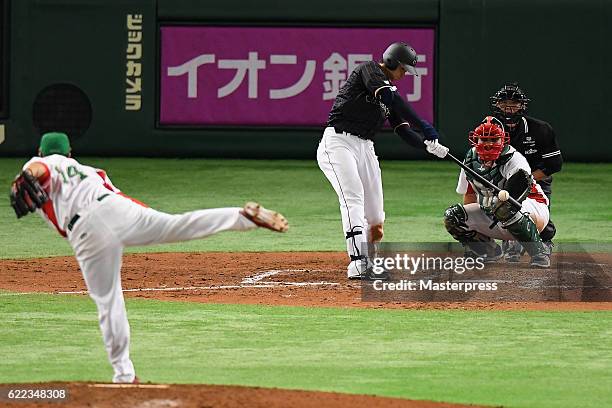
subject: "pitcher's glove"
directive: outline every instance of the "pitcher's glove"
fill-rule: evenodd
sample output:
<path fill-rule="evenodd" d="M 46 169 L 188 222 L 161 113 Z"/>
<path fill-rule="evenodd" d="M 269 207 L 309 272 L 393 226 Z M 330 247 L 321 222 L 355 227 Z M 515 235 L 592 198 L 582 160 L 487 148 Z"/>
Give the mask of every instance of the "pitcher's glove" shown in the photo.
<path fill-rule="evenodd" d="M 40 184 L 37 178 L 28 170 L 23 171 L 16 177 L 11 186 L 10 197 L 10 203 L 15 211 L 17 218 L 20 218 L 41 207 L 48 201 L 49 197 Z"/>

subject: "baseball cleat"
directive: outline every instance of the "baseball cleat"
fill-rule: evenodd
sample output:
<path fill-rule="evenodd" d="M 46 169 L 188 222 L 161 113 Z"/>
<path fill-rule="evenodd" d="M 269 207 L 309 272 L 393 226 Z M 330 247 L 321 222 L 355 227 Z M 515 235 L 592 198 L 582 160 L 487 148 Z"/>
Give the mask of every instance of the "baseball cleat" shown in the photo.
<path fill-rule="evenodd" d="M 463 257 L 465 258 L 472 259 L 483 258 L 487 255 L 481 255 L 471 249 L 467 248 L 464 251 Z"/>
<path fill-rule="evenodd" d="M 516 263 L 520 262 L 521 258 L 521 255 L 519 254 L 515 254 L 509 255 L 511 254 L 505 254 L 504 257 L 505 261 L 509 263 Z"/>
<path fill-rule="evenodd" d="M 509 263 L 516 263 L 520 262 L 521 258 L 521 254 L 519 253 L 505 253 L 504 256 L 504 260 Z"/>
<path fill-rule="evenodd" d="M 519 242 L 515 241 L 504 241 L 503 246 L 504 254 L 504 258 L 506 262 L 512 263 L 516 263 L 520 262 L 522 255 L 525 251 L 523 247 Z"/>
<path fill-rule="evenodd" d="M 348 266 L 347 269 L 347 276 L 349 280 L 354 280 L 361 279 L 361 274 L 363 266 L 361 265 L 361 261 L 351 261 Z"/>
<path fill-rule="evenodd" d="M 361 262 L 358 266 L 356 261 L 354 261 L 349 264 L 347 271 L 347 276 L 349 280 L 363 280 L 367 281 L 384 280 L 389 280 L 389 275 L 387 271 L 383 271 L 380 273 L 375 273 L 372 267 L 367 267 L 366 271 L 361 271 Z"/>
<path fill-rule="evenodd" d="M 360 275 L 360 279 L 362 280 L 369 281 L 373 281 L 380 280 L 385 281 L 390 279 L 389 274 L 387 271 L 383 271 L 379 273 L 374 272 L 372 268 L 368 268 L 365 272 Z"/>
<path fill-rule="evenodd" d="M 241 214 L 260 227 L 266 228 L 278 232 L 286 232 L 289 227 L 288 222 L 284 216 L 277 212 L 265 208 L 255 202 L 247 202 L 241 211 Z"/>
<path fill-rule="evenodd" d="M 550 255 L 549 255 L 545 253 L 541 253 L 541 254 L 534 255 L 531 259 L 530 264 L 531 267 L 538 268 L 544 268 L 542 269 L 550 268 L 551 264 Z"/>
<path fill-rule="evenodd" d="M 500 245 L 496 244 L 495 243 L 495 247 L 492 250 L 488 251 L 484 260 L 485 263 L 490 263 L 495 262 L 503 258 L 504 254 L 502 249 Z"/>
<path fill-rule="evenodd" d="M 375 273 L 371 268 L 364 272 L 360 275 L 349 276 L 348 279 L 351 280 L 355 280 L 374 281 L 379 280 L 384 281 L 389 280 L 389 276 L 388 272 L 384 271 L 380 273 Z"/>
<path fill-rule="evenodd" d="M 463 257 L 467 259 L 473 259 L 475 260 L 479 258 L 485 263 L 490 263 L 495 262 L 503 258 L 504 254 L 501 247 L 497 244 L 495 244 L 495 247 L 487 249 L 487 253 L 479 253 L 471 248 L 467 247 L 465 248 Z"/>
<path fill-rule="evenodd" d="M 545 246 L 547 250 L 550 254 L 552 254 L 554 246 L 554 244 L 553 242 L 549 240 L 550 241 L 543 241 L 543 243 Z"/>

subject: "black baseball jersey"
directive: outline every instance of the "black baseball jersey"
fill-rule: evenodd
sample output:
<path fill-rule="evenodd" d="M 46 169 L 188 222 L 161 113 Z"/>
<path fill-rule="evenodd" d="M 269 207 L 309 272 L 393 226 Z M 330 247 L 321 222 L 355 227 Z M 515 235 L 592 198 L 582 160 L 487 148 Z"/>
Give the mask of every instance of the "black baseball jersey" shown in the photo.
<path fill-rule="evenodd" d="M 561 152 L 556 139 L 554 131 L 549 123 L 528 116 L 524 116 L 510 133 L 510 144 L 518 151 L 525 156 L 533 172 L 538 169 L 549 175 L 550 175 L 560 170 L 562 159 Z"/>
<path fill-rule="evenodd" d="M 329 115 L 327 125 L 333 127 L 338 131 L 344 131 L 363 138 L 372 139 L 384 124 L 390 113 L 388 108 L 375 97 L 375 92 L 385 87 L 390 87 L 392 91 L 396 89 L 386 76 L 379 64 L 373 61 L 369 61 L 360 64 L 356 67 L 340 90 L 335 100 Z"/>

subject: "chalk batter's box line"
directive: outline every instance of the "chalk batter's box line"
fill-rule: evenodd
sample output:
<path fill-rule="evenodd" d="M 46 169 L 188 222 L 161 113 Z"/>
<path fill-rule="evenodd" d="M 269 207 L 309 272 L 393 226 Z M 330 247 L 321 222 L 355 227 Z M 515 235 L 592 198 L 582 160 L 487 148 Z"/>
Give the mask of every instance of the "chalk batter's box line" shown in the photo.
<path fill-rule="evenodd" d="M 144 292 L 186 291 L 209 290 L 222 290 L 250 288 L 267 288 L 290 287 L 336 286 L 340 286 L 340 283 L 323 281 L 317 282 L 301 282 L 279 281 L 272 281 L 261 283 L 256 283 L 267 277 L 275 276 L 283 272 L 319 272 L 322 270 L 292 269 L 286 269 L 284 270 L 274 270 L 264 271 L 251 277 L 244 278 L 240 284 L 235 285 L 199 286 L 177 287 L 134 288 L 132 289 L 124 289 L 121 291 L 125 293 Z M 62 295 L 85 294 L 90 293 L 84 289 L 80 291 L 35 292 L 0 293 L 0 296 L 9 296 L 39 294 Z"/>
<path fill-rule="evenodd" d="M 186 291 L 207 290 L 218 290 L 239 289 L 262 288 L 296 287 L 305 286 L 340 286 L 340 283 L 332 282 L 269 282 L 271 283 L 252 285 L 231 285 L 209 286 L 178 287 L 160 288 L 146 288 L 124 289 L 121 291 L 125 293 L 140 292 Z M 32 295 L 36 294 L 59 295 L 88 294 L 88 291 L 82 290 L 84 291 L 68 291 L 46 292 L 22 292 L 0 293 L 0 296 L 6 296 Z"/>
<path fill-rule="evenodd" d="M 205 290 L 221 290 L 247 288 L 270 288 L 283 287 L 306 286 L 336 286 L 341 284 L 333 282 L 267 282 L 263 284 L 231 285 L 207 286 L 176 287 L 162 288 L 146 288 L 124 289 L 123 292 L 138 292 L 161 291 L 182 291 Z M 57 294 L 87 294 L 89 291 L 61 291 L 53 293 Z"/>

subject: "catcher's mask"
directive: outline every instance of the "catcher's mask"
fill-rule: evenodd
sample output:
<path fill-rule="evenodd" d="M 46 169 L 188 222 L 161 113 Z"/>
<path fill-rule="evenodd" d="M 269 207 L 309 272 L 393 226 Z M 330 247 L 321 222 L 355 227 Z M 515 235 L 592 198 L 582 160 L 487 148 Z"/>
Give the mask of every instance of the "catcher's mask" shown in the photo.
<path fill-rule="evenodd" d="M 502 123 L 496 118 L 492 116 L 487 116 L 478 127 L 469 133 L 469 141 L 471 145 L 475 147 L 476 151 L 480 160 L 484 162 L 497 160 L 505 146 L 508 145 L 510 139 L 509 134 L 505 131 Z"/>
<path fill-rule="evenodd" d="M 520 120 L 522 116 L 526 113 L 528 104 L 530 100 L 517 84 L 517 82 L 505 85 L 492 96 L 490 98 L 491 106 L 493 115 L 500 119 L 507 127 L 513 128 Z"/>

